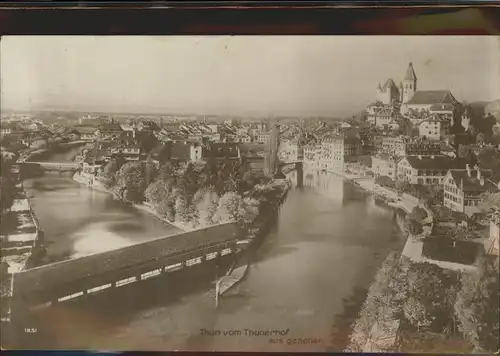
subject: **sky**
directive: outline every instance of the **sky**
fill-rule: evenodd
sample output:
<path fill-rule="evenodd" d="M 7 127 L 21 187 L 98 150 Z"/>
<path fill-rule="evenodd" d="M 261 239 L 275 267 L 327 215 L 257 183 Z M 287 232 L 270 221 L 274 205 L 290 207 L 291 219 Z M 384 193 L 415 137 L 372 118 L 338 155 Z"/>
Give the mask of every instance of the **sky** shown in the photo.
<path fill-rule="evenodd" d="M 458 100 L 475 101 L 490 101 L 500 99 L 500 41 L 498 37 L 475 36 L 209 36 L 3 36 L 0 43 L 1 108 L 24 110 L 29 109 L 57 109 L 86 111 L 176 113 L 239 115 L 345 116 L 354 114 L 375 99 L 377 85 L 392 77 L 398 85 L 403 78 L 411 60 L 418 79 L 417 88 L 421 90 L 450 89 Z"/>

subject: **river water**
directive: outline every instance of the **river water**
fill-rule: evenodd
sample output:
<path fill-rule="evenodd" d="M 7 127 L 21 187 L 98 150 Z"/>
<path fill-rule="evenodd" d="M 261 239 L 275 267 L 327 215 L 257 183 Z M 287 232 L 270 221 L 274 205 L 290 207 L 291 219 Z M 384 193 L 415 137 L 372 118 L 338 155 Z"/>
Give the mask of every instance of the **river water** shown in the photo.
<path fill-rule="evenodd" d="M 89 189 L 72 180 L 70 173 L 63 173 L 49 172 L 40 177 L 25 180 L 23 184 L 30 199 L 30 203 L 44 231 L 47 254 L 42 263 L 56 262 L 63 260 L 106 251 L 181 232 L 178 228 L 166 224 L 150 214 L 132 207 L 114 199 L 110 194 Z M 73 156 L 81 149 L 75 148 L 68 152 L 56 154 L 51 157 L 51 161 L 69 161 L 69 157 Z"/>
<path fill-rule="evenodd" d="M 292 188 L 275 224 L 258 252 L 258 262 L 252 265 L 249 277 L 234 296 L 225 298 L 219 311 L 214 308 L 213 285 L 209 284 L 177 293 L 175 297 L 162 284 L 117 295 L 100 307 L 69 306 L 47 312 L 39 328 L 45 330 L 45 348 L 76 348 L 117 350 L 194 350 L 243 351 L 327 351 L 342 350 L 346 344 L 350 325 L 366 295 L 366 291 L 378 268 L 391 250 L 401 250 L 405 240 L 396 225 L 396 213 L 391 209 L 376 205 L 371 197 L 341 178 L 327 173 L 305 172 L 304 188 Z M 49 241 L 50 256 L 84 254 L 98 246 L 107 249 L 171 233 L 173 228 L 148 215 L 115 201 L 105 193 L 94 192 L 73 182 L 70 177 L 46 176 L 28 182 L 34 209 Z M 251 335 L 249 331 L 277 330 L 285 335 L 268 336 Z M 195 278 L 187 275 L 178 284 L 195 284 Z"/>

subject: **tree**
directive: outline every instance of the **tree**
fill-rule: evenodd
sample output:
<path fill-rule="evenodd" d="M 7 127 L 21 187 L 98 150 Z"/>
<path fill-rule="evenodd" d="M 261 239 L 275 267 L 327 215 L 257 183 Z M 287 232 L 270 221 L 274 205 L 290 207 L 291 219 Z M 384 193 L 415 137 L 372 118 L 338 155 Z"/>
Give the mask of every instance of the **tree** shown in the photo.
<path fill-rule="evenodd" d="M 113 159 L 108 162 L 104 168 L 104 177 L 106 180 L 105 185 L 109 188 L 113 187 L 115 185 L 116 181 L 116 174 L 119 170 L 118 164 L 117 164 L 116 160 Z"/>
<path fill-rule="evenodd" d="M 395 186 L 398 192 L 410 194 L 412 188 L 410 183 L 406 181 L 402 181 L 398 180 L 397 182 L 396 180 L 396 186 Z"/>
<path fill-rule="evenodd" d="M 405 228 L 408 232 L 409 234 L 413 236 L 417 236 L 423 233 L 423 228 L 421 223 L 413 219 L 410 218 L 405 221 Z"/>
<path fill-rule="evenodd" d="M 150 184 L 146 190 L 144 195 L 146 200 L 151 204 L 156 211 L 162 215 L 166 216 L 168 218 L 172 217 L 172 200 L 175 205 L 175 198 L 173 195 L 171 190 L 168 185 L 163 179 L 158 179 Z"/>
<path fill-rule="evenodd" d="M 498 259 L 485 257 L 479 261 L 477 273 L 463 274 L 461 280 L 462 286 L 457 295 L 454 311 L 457 318 L 460 323 L 459 328 L 465 337 L 475 346 L 478 351 L 487 352 L 494 352 L 499 350 L 499 337 L 500 333 L 499 324 L 499 319 L 500 311 L 498 294 L 500 286 L 499 281 Z"/>
<path fill-rule="evenodd" d="M 476 143 L 481 145 L 485 143 L 485 134 L 481 132 L 479 132 L 476 136 Z"/>
<path fill-rule="evenodd" d="M 375 183 L 381 186 L 386 187 L 392 187 L 394 186 L 394 182 L 393 181 L 390 177 L 386 176 L 380 176 L 375 179 Z"/>
<path fill-rule="evenodd" d="M 492 179 L 495 181 L 500 181 L 500 152 L 492 148 L 486 148 L 481 150 L 478 156 L 478 163 L 481 169 L 491 169 L 493 173 Z"/>
<path fill-rule="evenodd" d="M 141 162 L 137 163 L 128 163 L 121 167 L 116 176 L 116 183 L 119 194 L 124 200 L 136 203 L 141 203 L 144 199 L 144 194 L 146 187 L 146 180 L 144 166 Z"/>
<path fill-rule="evenodd" d="M 431 316 L 432 323 L 431 328 L 437 332 L 441 332 L 446 328 L 453 324 L 453 307 L 455 294 L 453 292 L 459 283 L 457 272 L 444 270 L 437 266 L 429 263 L 413 263 L 408 270 L 408 279 L 409 289 L 408 296 L 417 299 L 422 306 L 426 309 L 426 315 Z"/>
<path fill-rule="evenodd" d="M 493 126 L 492 131 L 492 143 L 496 145 L 500 144 L 500 122 Z"/>
<path fill-rule="evenodd" d="M 220 222 L 235 221 L 243 225 L 248 224 L 253 221 L 259 212 L 258 209 L 258 201 L 250 198 L 242 198 L 242 196 L 234 192 L 227 192 L 220 198 L 219 203 L 215 217 L 215 221 Z"/>
<path fill-rule="evenodd" d="M 421 326 L 428 326 L 432 324 L 432 316 L 428 312 L 426 308 L 419 299 L 413 297 L 409 297 L 405 304 L 403 308 L 405 317 L 412 325 L 417 327 L 417 331 Z"/>
<path fill-rule="evenodd" d="M 417 206 L 415 207 L 414 207 L 410 215 L 409 216 L 410 219 L 417 221 L 421 221 L 425 220 L 428 216 L 426 210 L 418 206 Z"/>

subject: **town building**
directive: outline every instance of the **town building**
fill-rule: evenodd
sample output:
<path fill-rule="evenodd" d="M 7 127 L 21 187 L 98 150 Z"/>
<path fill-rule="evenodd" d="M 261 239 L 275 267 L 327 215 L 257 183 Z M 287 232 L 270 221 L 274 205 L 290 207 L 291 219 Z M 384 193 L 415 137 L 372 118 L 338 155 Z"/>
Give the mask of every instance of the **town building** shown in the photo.
<path fill-rule="evenodd" d="M 229 159 L 241 159 L 241 154 L 240 149 L 238 143 L 230 142 L 212 142 L 207 145 L 203 147 L 202 158 Z"/>
<path fill-rule="evenodd" d="M 406 152 L 407 142 L 410 140 L 404 136 L 382 136 L 381 142 L 381 148 L 382 152 L 392 155 L 401 156 L 405 156 Z"/>
<path fill-rule="evenodd" d="M 411 184 L 420 184 L 425 185 L 438 184 L 442 184 L 444 178 L 450 169 L 454 169 L 461 168 L 459 163 L 453 158 L 445 155 L 433 156 L 423 156 L 406 156 L 399 161 L 397 165 L 397 180 L 405 181 Z"/>
<path fill-rule="evenodd" d="M 453 113 L 455 105 L 458 105 L 458 101 L 457 101 L 449 90 L 431 90 L 429 91 L 416 91 L 409 101 L 405 102 L 402 106 L 402 112 L 405 113 L 410 110 L 414 110 L 418 112 L 422 112 L 422 111 L 431 113 L 431 108 L 434 112 L 441 107 L 445 106 L 451 109 L 447 112 Z"/>
<path fill-rule="evenodd" d="M 303 149 L 300 144 L 298 139 L 295 138 L 291 139 L 284 139 L 280 140 L 280 143 L 278 151 L 278 155 L 281 161 L 295 161 L 302 160 L 303 156 Z"/>
<path fill-rule="evenodd" d="M 95 139 L 95 135 L 98 130 L 97 127 L 89 125 L 78 125 L 73 129 L 76 131 L 75 134 L 78 133 L 80 139 L 86 141 L 92 141 Z"/>
<path fill-rule="evenodd" d="M 424 156 L 441 155 L 442 147 L 442 143 L 431 141 L 418 139 L 414 139 L 404 136 L 382 136 L 381 139 L 382 140 L 381 151 L 385 153 L 402 157 L 402 156 L 413 155 L 420 155 Z"/>
<path fill-rule="evenodd" d="M 377 100 L 384 105 L 392 105 L 396 102 L 400 100 L 400 94 L 399 90 L 396 85 L 392 79 L 388 79 L 386 83 L 385 83 L 383 87 L 379 84 L 377 90 Z"/>
<path fill-rule="evenodd" d="M 379 154 L 372 157 L 371 163 L 372 167 L 372 171 L 375 177 L 386 176 L 390 178 L 395 181 L 397 178 L 397 163 L 398 159 L 394 156 L 386 154 Z"/>
<path fill-rule="evenodd" d="M 270 136 L 271 136 L 270 132 L 262 132 L 264 133 L 259 133 L 257 140 L 257 142 L 264 144 L 268 144 L 270 140 Z"/>
<path fill-rule="evenodd" d="M 374 106 L 367 114 L 367 122 L 379 128 L 387 128 L 395 118 L 395 112 L 392 106 Z"/>
<path fill-rule="evenodd" d="M 410 62 L 406 72 L 406 74 L 403 80 L 400 84 L 400 95 L 401 95 L 400 99 L 402 103 L 408 103 L 414 95 L 417 90 L 417 78 L 413 66 L 412 62 Z"/>
<path fill-rule="evenodd" d="M 99 138 L 108 139 L 115 138 L 119 137 L 123 130 L 120 124 L 117 123 L 113 121 L 112 122 L 101 125 L 97 131 L 95 133 Z"/>
<path fill-rule="evenodd" d="M 476 165 L 475 169 L 471 169 L 469 165 L 466 165 L 466 169 L 450 169 L 445 176 L 443 184 L 444 194 L 443 204 L 447 207 L 455 211 L 462 212 L 471 215 L 479 211 L 478 207 L 484 200 L 484 193 L 490 192 L 494 192 L 498 190 L 497 184 L 491 182 L 492 171 L 488 170 L 480 170 Z"/>
<path fill-rule="evenodd" d="M 434 115 L 433 117 L 422 121 L 419 125 L 419 136 L 426 139 L 431 140 L 442 140 L 446 136 L 450 134 L 450 121 L 446 119 L 442 119 Z"/>
<path fill-rule="evenodd" d="M 303 161 L 304 167 L 313 169 L 315 170 L 319 169 L 319 159 L 321 152 L 321 145 L 315 145 L 317 144 L 312 144 L 305 145 L 303 148 Z"/>
<path fill-rule="evenodd" d="M 0 126 L 0 132 L 1 136 L 10 135 L 22 134 L 24 132 L 23 131 L 19 125 L 15 123 L 2 123 Z"/>
<path fill-rule="evenodd" d="M 432 105 L 429 109 L 429 113 L 432 115 L 438 115 L 439 117 L 446 118 L 449 120 L 453 120 L 454 114 L 456 108 L 454 104 L 448 103 L 439 103 Z"/>
<path fill-rule="evenodd" d="M 354 156 L 359 155 L 361 147 L 360 140 L 356 138 L 349 138 L 338 135 L 337 136 L 326 138 L 321 142 L 321 153 L 319 156 L 319 169 L 328 171 L 339 172 L 344 172 L 346 163 Z"/>

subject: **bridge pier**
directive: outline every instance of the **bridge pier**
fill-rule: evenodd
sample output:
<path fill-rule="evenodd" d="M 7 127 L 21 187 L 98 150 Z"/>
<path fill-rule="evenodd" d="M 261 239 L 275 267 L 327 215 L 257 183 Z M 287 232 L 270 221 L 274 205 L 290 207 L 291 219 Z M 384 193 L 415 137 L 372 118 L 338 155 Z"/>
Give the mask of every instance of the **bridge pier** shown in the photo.
<path fill-rule="evenodd" d="M 298 162 L 295 164 L 297 175 L 297 186 L 298 188 L 302 188 L 303 186 L 303 164 L 302 162 Z"/>

